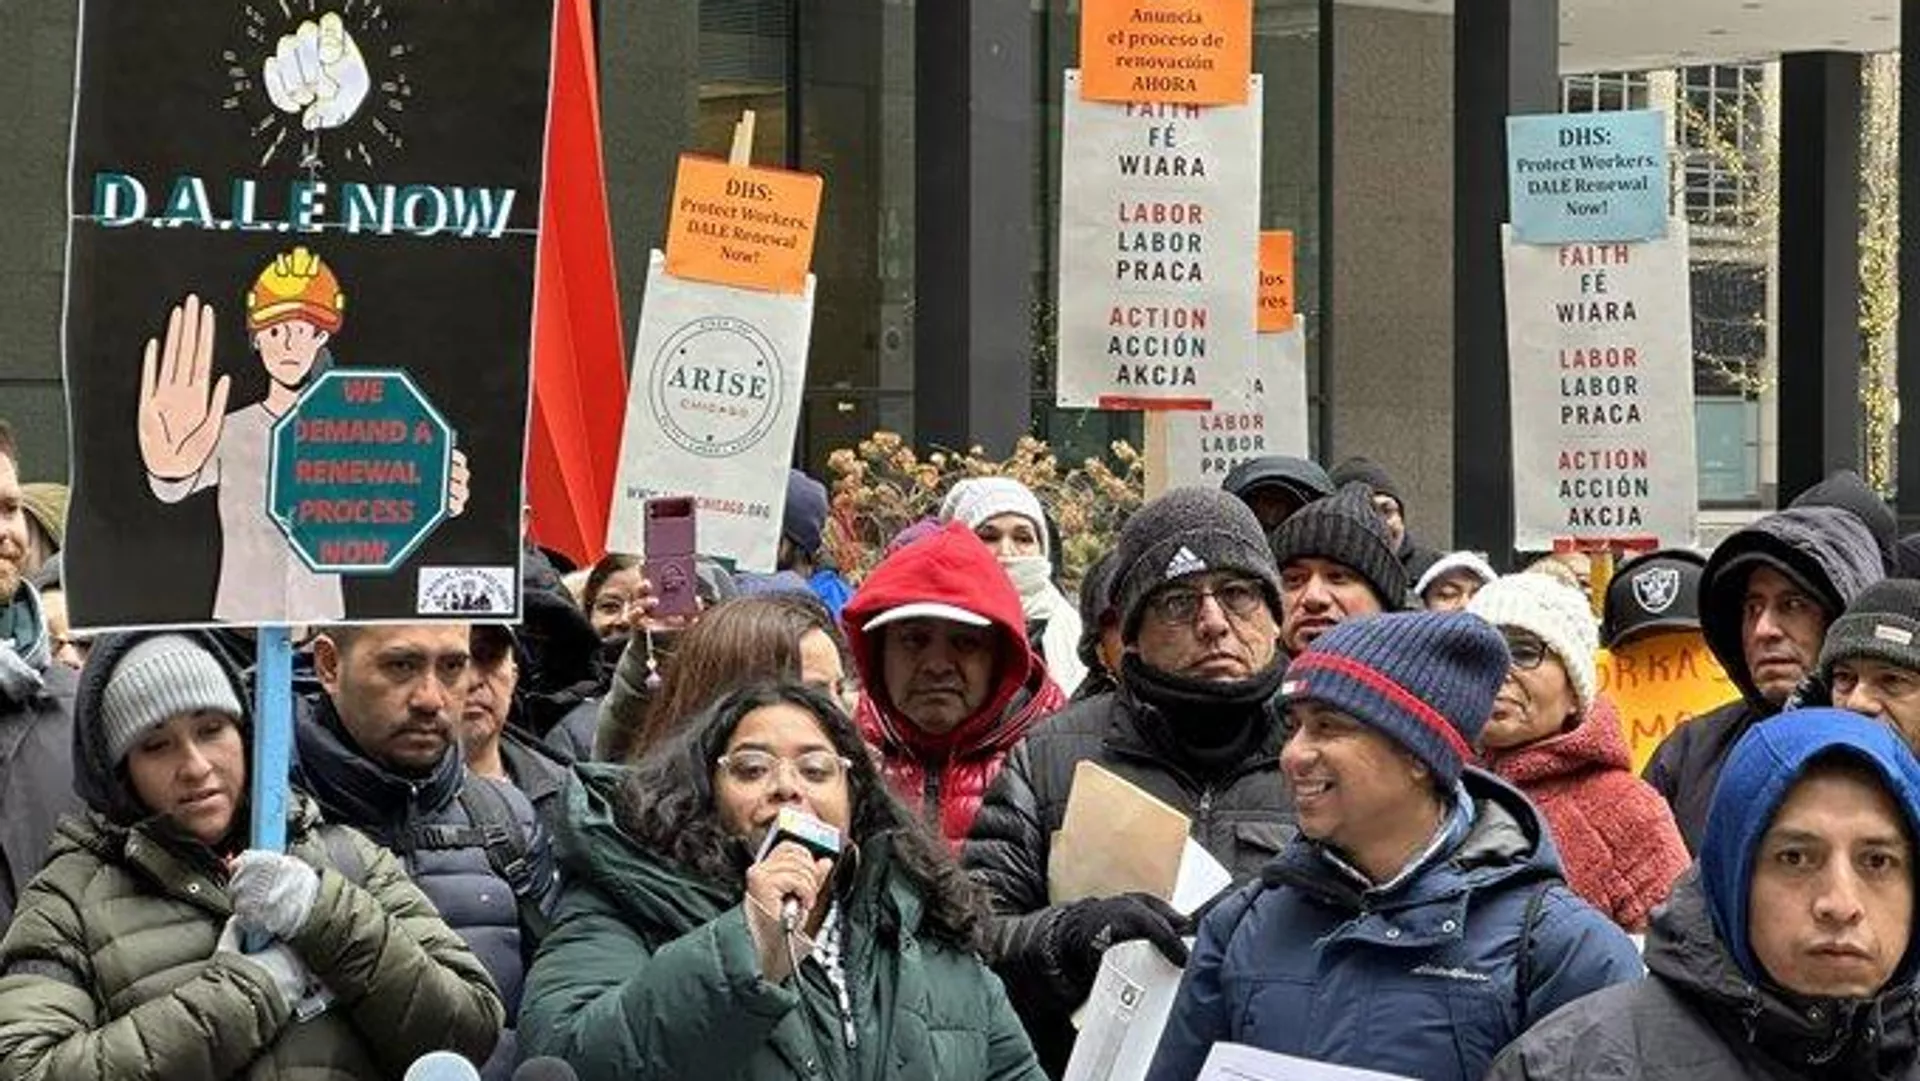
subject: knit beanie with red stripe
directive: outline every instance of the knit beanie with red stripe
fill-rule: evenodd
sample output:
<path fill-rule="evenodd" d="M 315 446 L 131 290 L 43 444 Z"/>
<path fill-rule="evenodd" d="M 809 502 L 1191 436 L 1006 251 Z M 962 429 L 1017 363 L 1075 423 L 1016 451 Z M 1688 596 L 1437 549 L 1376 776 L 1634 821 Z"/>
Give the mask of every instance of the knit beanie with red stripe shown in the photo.
<path fill-rule="evenodd" d="M 1503 636 L 1481 617 L 1463 612 L 1415 612 L 1372 615 L 1344 621 L 1325 633 L 1289 665 L 1279 698 L 1283 707 L 1308 700 L 1321 703 L 1389 736 L 1429 767 L 1439 788 L 1450 791 L 1478 742 L 1495 697 L 1509 670 L 1510 658 Z"/>

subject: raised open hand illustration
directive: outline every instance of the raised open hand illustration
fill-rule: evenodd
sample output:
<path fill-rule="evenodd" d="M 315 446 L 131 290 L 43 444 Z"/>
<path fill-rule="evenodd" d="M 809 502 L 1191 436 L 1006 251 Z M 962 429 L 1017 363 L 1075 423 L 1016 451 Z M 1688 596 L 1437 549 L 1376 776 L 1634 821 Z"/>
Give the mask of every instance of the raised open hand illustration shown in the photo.
<path fill-rule="evenodd" d="M 293 33 L 280 37 L 274 54 L 263 60 L 262 81 L 274 106 L 283 112 L 300 116 L 303 129 L 311 131 L 340 127 L 350 121 L 372 88 L 370 75 L 362 53 L 338 14 L 330 11 L 316 20 L 304 20 Z"/>
<path fill-rule="evenodd" d="M 169 315 L 164 344 L 152 338 L 145 345 L 139 401 L 138 434 L 143 462 L 149 475 L 166 481 L 192 477 L 202 469 L 219 443 L 231 382 L 227 375 L 211 380 L 215 325 L 215 311 L 192 294 Z"/>

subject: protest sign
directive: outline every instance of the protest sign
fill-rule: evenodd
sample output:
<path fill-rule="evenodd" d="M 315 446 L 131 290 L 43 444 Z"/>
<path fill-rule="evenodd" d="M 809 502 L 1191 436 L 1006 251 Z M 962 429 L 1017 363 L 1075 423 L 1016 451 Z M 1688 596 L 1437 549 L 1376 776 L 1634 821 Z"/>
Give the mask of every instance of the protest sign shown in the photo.
<path fill-rule="evenodd" d="M 1697 508 L 1688 250 L 1685 222 L 1675 219 L 1665 239 L 1631 244 L 1523 245 L 1506 238 L 1505 266 L 1517 550 L 1548 550 L 1557 539 L 1663 547 L 1693 544 Z"/>
<path fill-rule="evenodd" d="M 553 7 L 489 0 L 461 6 L 340 4 L 303 6 L 160 5 L 91 0 L 82 7 L 70 188 L 65 359 L 73 458 L 66 573 L 73 622 L 83 627 L 399 620 L 517 614 L 521 495 Z M 273 477 L 329 489 L 275 515 L 269 495 Z M 345 378 L 363 370 L 402 375 L 409 399 L 359 397 L 359 389 L 396 384 Z M 442 421 L 388 444 L 389 408 Z M 334 539 L 288 539 L 294 529 L 338 530 Z M 306 403 L 325 386 L 337 398 Z"/>
<path fill-rule="evenodd" d="M 1261 232 L 1259 250 L 1258 331 L 1263 334 L 1284 332 L 1294 328 L 1296 290 L 1294 261 L 1295 237 L 1291 230 L 1270 230 Z"/>
<path fill-rule="evenodd" d="M 1529 244 L 1555 244 L 1579 241 L 1637 241 L 1663 238 L 1668 230 L 1667 116 L 1655 110 L 1511 116 L 1507 118 L 1510 218 L 1516 241 Z"/>
<path fill-rule="evenodd" d="M 679 278 L 796 295 L 805 289 L 824 184 L 819 175 L 740 165 L 694 155 L 681 156 L 666 240 L 666 273 Z"/>
<path fill-rule="evenodd" d="M 1252 52 L 1252 0 L 1089 0 L 1081 6 L 1080 60 L 1083 77 L 1081 92 L 1087 100 L 1114 102 L 1155 102 L 1200 105 L 1243 104 L 1247 98 Z"/>
<path fill-rule="evenodd" d="M 1058 291 L 1058 403 L 1064 407 L 1116 409 L 1206 409 L 1212 400 L 1241 391 L 1253 357 L 1256 324 L 1261 82 L 1252 75 L 1246 105 L 1209 106 L 1083 102 L 1077 70 L 1065 73 Z"/>
<path fill-rule="evenodd" d="M 608 524 L 608 548 L 644 556 L 643 501 L 658 494 L 695 496 L 699 553 L 733 561 L 741 570 L 770 572 L 774 569 L 784 507 L 787 473 L 801 408 L 814 297 L 813 278 L 797 296 L 684 280 L 665 273 L 665 255 L 655 251 L 651 260 L 633 362 L 620 462 Z"/>
<path fill-rule="evenodd" d="M 1291 329 L 1284 333 L 1260 333 L 1256 343 L 1256 365 L 1240 393 L 1214 400 L 1212 409 L 1202 412 L 1179 412 L 1166 415 L 1165 487 L 1193 485 L 1217 488 L 1230 470 L 1251 459 L 1272 455 L 1308 456 L 1308 415 L 1304 317 L 1296 317 Z"/>
<path fill-rule="evenodd" d="M 1682 629 L 1643 635 L 1597 655 L 1598 675 L 1597 690 L 1615 705 L 1632 757 L 1632 771 L 1640 773 L 1660 743 L 1677 728 L 1694 717 L 1740 697 L 1740 690 L 1731 682 L 1697 629 Z"/>

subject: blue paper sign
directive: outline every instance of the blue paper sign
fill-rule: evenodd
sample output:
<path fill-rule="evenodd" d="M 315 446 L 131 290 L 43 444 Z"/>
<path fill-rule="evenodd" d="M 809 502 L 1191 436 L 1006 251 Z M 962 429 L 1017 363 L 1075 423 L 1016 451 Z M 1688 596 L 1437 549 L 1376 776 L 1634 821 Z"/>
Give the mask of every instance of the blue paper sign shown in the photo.
<path fill-rule="evenodd" d="M 1622 242 L 1656 239 L 1666 236 L 1669 210 L 1666 115 L 1658 110 L 1515 116 L 1507 118 L 1509 169 L 1510 220 L 1516 242 L 1534 244 L 1605 241 Z"/>

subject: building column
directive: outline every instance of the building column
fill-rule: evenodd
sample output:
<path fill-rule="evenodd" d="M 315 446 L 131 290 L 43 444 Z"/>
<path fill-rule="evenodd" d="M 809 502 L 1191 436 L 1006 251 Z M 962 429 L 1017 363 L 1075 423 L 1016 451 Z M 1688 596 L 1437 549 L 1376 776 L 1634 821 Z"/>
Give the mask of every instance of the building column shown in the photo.
<path fill-rule="evenodd" d="M 960 448 L 979 443 L 991 454 L 1005 454 L 1030 428 L 1031 336 L 1035 179 L 1037 173 L 1035 16 L 1030 0 L 943 0 L 915 5 L 915 211 L 914 442 Z"/>
<path fill-rule="evenodd" d="M 1508 218 L 1506 120 L 1509 115 L 1559 111 L 1560 98 L 1558 60 L 1559 0 L 1462 0 L 1455 7 L 1454 54 L 1454 416 L 1453 435 L 1454 547 L 1492 552 L 1497 562 L 1512 550 L 1514 524 L 1511 426 L 1501 228 Z"/>
<path fill-rule="evenodd" d="M 1786 55 L 1782 58 L 1778 322 L 1779 328 L 1778 399 L 1792 411 L 1779 417 L 1779 500 L 1782 506 L 1836 468 L 1861 466 L 1859 283 L 1861 58 L 1855 53 L 1817 52 Z"/>
<path fill-rule="evenodd" d="M 1896 507 L 1903 535 L 1920 528 L 1920 224 L 1903 229 L 1898 257 L 1898 288 L 1902 298 L 1914 298 L 1913 303 L 1903 303 L 1897 330 L 1897 384 L 1901 404 L 1896 432 Z M 1920 179 L 1908 184 L 1907 178 L 1920 178 L 1920 44 L 1901 52 L 1900 75 L 1899 130 L 1900 217 L 1903 223 L 1920 223 Z M 1920 43 L 1920 0 L 1901 0 L 1901 41 Z"/>

